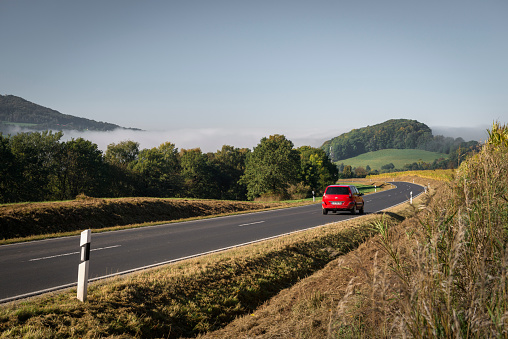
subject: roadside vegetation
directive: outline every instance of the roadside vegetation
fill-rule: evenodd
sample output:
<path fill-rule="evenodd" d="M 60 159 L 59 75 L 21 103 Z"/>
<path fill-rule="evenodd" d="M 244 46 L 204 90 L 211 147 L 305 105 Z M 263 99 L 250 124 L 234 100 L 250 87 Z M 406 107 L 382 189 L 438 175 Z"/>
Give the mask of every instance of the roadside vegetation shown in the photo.
<path fill-rule="evenodd" d="M 280 197 L 266 194 L 252 202 L 216 200 L 161 198 L 119 198 L 113 199 L 93 198 L 82 195 L 71 201 L 30 203 L 20 203 L 0 205 L 0 245 L 10 243 L 65 236 L 76 235 L 85 229 L 90 229 L 94 232 L 108 231 L 127 228 L 141 227 L 184 220 L 213 217 L 270 209 L 283 208 L 314 203 L 312 198 L 294 200 L 278 201 Z M 354 182 L 362 193 L 374 192 L 376 186 L 377 191 L 391 187 L 382 181 L 366 183 Z M 317 195 L 316 202 L 320 201 L 321 197 Z"/>
<path fill-rule="evenodd" d="M 76 301 L 76 289 L 3 305 L 0 310 L 0 338 L 22 337 L 43 338 L 74 337 L 89 338 L 114 336 L 131 337 L 163 337 L 168 338 L 191 337 L 223 328 L 236 318 L 251 314 L 266 301 L 321 269 L 338 257 L 356 248 L 375 233 L 371 223 L 383 219 L 393 225 L 414 213 L 414 209 L 407 206 L 386 214 L 371 214 L 355 220 L 325 226 L 311 230 L 233 250 L 185 261 L 164 267 L 96 283 L 90 285 L 87 303 Z"/>
<path fill-rule="evenodd" d="M 177 221 L 234 214 L 257 210 L 279 208 L 312 203 L 312 199 L 308 200 L 281 202 L 248 202 L 192 199 L 133 198 L 104 199 L 92 198 L 81 195 L 76 200 L 59 202 L 24 203 L 0 205 L 0 244 L 79 234 L 83 229 L 90 229 L 94 232 L 126 228 L 141 227 L 151 225 Z"/>
<path fill-rule="evenodd" d="M 507 274 L 508 252 L 508 127 L 494 124 L 488 141 L 479 153 L 467 159 L 456 172 L 454 179 L 441 186 L 432 203 L 415 218 L 392 228 L 382 221 L 374 224 L 380 234 L 371 242 L 378 247 L 375 260 L 365 265 L 365 270 L 351 277 L 330 321 L 330 333 L 337 337 L 442 337 L 479 338 L 508 337 L 508 285 Z"/>
<path fill-rule="evenodd" d="M 409 176 L 414 176 L 422 178 L 425 178 L 442 181 L 452 181 L 455 177 L 456 171 L 451 169 L 439 169 L 435 170 L 422 170 L 414 171 L 396 172 L 373 175 L 366 177 L 373 180 L 381 180 L 394 181 L 398 180 L 402 178 L 406 178 Z"/>
<path fill-rule="evenodd" d="M 132 275 L 91 284 L 88 302 L 81 303 L 75 299 L 76 289 L 0 306 L 0 338 L 117 337 L 132 338 L 152 337 L 249 338 L 358 338 L 408 337 L 469 338 L 508 337 L 508 127 L 494 123 L 487 142 L 478 153 L 468 157 L 451 176 L 445 171 L 428 171 L 397 174 L 396 180 L 414 182 L 430 188 L 411 205 L 405 204 L 380 214 L 373 214 L 241 248 L 194 259 Z M 366 185 L 372 180 L 383 181 L 382 177 L 364 178 Z"/>

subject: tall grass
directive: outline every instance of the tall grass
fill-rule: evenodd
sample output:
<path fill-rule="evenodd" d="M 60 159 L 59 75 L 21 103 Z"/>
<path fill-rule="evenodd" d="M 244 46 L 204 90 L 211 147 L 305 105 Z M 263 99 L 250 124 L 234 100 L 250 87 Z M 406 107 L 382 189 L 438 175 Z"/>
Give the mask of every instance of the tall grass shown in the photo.
<path fill-rule="evenodd" d="M 373 308 L 377 306 L 376 319 L 369 318 L 370 322 L 365 322 L 360 336 L 378 337 L 457 338 L 477 338 L 508 337 L 508 138 L 507 127 L 495 124 L 489 134 L 494 137 L 485 144 L 480 152 L 461 164 L 453 181 L 441 187 L 433 202 L 419 218 L 396 229 L 387 229 L 378 221 L 376 227 L 379 233 L 379 250 L 385 254 L 386 262 L 377 262 L 370 284 L 370 296 L 364 300 Z M 368 312 L 363 310 L 363 315 L 366 319 Z"/>

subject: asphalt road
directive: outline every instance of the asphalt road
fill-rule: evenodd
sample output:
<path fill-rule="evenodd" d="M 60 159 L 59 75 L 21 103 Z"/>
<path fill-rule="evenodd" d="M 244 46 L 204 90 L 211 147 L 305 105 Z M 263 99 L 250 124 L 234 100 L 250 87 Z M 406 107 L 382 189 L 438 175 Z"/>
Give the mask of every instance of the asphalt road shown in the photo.
<path fill-rule="evenodd" d="M 258 241 L 330 223 L 344 220 L 362 215 L 354 216 L 347 212 L 334 214 L 322 215 L 320 203 L 306 206 L 231 216 L 207 219 L 102 233 L 92 234 L 89 277 L 91 281 L 155 266 Z M 79 260 L 79 236 L 68 237 L 0 246 L 0 303 L 31 296 L 76 285 Z M 405 182 L 395 182 L 397 188 L 364 196 L 365 204 L 365 214 L 377 212 L 408 200 L 412 191 L 413 197 L 423 192 L 423 187 Z"/>

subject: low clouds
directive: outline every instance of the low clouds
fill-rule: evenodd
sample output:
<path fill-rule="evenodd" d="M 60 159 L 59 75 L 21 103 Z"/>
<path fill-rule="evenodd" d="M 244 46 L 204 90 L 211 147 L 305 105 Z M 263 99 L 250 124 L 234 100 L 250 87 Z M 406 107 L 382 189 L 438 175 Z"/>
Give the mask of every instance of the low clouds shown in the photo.
<path fill-rule="evenodd" d="M 141 149 L 156 147 L 165 142 L 171 142 L 179 149 L 185 149 L 200 148 L 202 152 L 215 152 L 221 149 L 223 145 L 229 145 L 239 148 L 252 148 L 258 145 L 262 138 L 275 134 L 282 134 L 294 143 L 295 147 L 305 146 L 319 147 L 326 141 L 350 130 L 334 130 L 323 131 L 309 129 L 304 132 L 298 131 L 283 131 L 260 129 L 235 129 L 201 128 L 189 129 L 140 131 L 120 129 L 108 132 L 94 131 L 83 131 L 65 130 L 62 140 L 65 141 L 81 137 L 98 145 L 99 149 L 105 152 L 109 144 L 129 140 L 138 142 Z M 474 140 L 482 142 L 488 138 L 487 129 L 491 127 L 486 125 L 477 127 L 431 127 L 433 135 L 442 135 L 455 138 L 461 137 L 466 141 Z M 10 128 L 8 132 L 4 130 L 4 134 L 15 134 L 19 132 L 27 132 L 27 129 Z"/>
<path fill-rule="evenodd" d="M 491 126 L 485 125 L 484 126 L 472 127 L 447 127 L 441 126 L 431 127 L 434 136 L 438 135 L 442 135 L 446 137 L 451 137 L 456 138 L 461 137 L 466 141 L 470 141 L 472 140 L 480 142 L 484 142 L 488 137 L 487 129 L 491 129 Z"/>
<path fill-rule="evenodd" d="M 247 148 L 251 149 L 257 145 L 263 137 L 267 137 L 274 134 L 283 134 L 294 143 L 296 147 L 307 145 L 315 147 L 320 147 L 325 140 L 330 139 L 318 133 L 306 135 L 300 135 L 296 132 L 291 132 L 287 133 L 274 131 L 267 133 L 266 130 L 246 129 L 236 129 L 232 130 L 212 128 L 199 128 L 195 129 L 186 129 L 159 131 L 138 131 L 118 129 L 110 132 L 86 131 L 64 131 L 63 141 L 74 139 L 81 137 L 97 144 L 102 151 L 106 151 L 108 145 L 112 143 L 116 143 L 127 140 L 131 140 L 140 143 L 140 149 L 156 147 L 165 142 L 170 142 L 176 145 L 177 148 L 182 149 L 200 148 L 202 152 L 215 152 L 221 149 L 223 145 L 230 145 L 239 148 Z"/>

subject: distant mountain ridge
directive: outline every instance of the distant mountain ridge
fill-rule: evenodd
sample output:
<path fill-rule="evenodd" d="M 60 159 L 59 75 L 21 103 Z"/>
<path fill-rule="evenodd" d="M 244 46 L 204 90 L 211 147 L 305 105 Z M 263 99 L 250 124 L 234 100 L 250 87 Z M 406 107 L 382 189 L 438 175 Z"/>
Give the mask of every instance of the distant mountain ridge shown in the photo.
<path fill-rule="evenodd" d="M 89 119 L 77 117 L 61 113 L 57 111 L 34 103 L 13 95 L 0 95 L 0 131 L 7 131 L 14 125 L 23 129 L 40 130 L 76 130 L 81 131 L 85 130 L 98 131 L 110 131 L 118 129 L 140 130 L 133 128 L 125 128 L 115 124 L 103 122 L 99 122 Z"/>
<path fill-rule="evenodd" d="M 433 136 L 432 131 L 428 126 L 415 120 L 403 119 L 392 119 L 382 123 L 357 129 L 355 129 L 324 142 L 321 147 L 334 162 L 340 160 L 354 157 L 364 153 L 387 149 L 417 149 L 448 154 L 460 148 L 468 149 L 477 146 L 479 142 L 473 141 L 466 142 L 461 138 L 453 138 L 441 136 Z"/>

